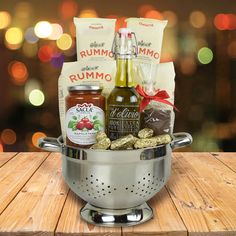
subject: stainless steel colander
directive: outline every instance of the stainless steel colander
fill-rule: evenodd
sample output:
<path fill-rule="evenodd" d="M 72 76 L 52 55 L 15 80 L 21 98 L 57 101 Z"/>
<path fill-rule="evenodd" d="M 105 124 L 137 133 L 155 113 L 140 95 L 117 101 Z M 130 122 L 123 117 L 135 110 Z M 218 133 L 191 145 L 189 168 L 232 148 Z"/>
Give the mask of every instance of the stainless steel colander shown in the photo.
<path fill-rule="evenodd" d="M 88 203 L 85 207 L 81 209 L 81 215 L 87 222 L 109 226 L 127 226 L 142 223 L 152 217 L 152 209 L 145 203 L 151 198 L 164 186 L 170 176 L 171 168 L 171 154 L 173 149 L 185 146 L 192 142 L 192 138 L 190 134 L 186 133 L 177 133 L 173 135 L 173 139 L 171 143 L 167 145 L 163 145 L 152 148 L 119 151 L 103 150 L 80 149 L 64 145 L 61 137 L 57 139 L 53 138 L 44 138 L 40 140 L 39 145 L 42 149 L 52 151 L 58 151 L 62 153 L 62 170 L 63 176 L 70 189 L 83 199 Z"/>

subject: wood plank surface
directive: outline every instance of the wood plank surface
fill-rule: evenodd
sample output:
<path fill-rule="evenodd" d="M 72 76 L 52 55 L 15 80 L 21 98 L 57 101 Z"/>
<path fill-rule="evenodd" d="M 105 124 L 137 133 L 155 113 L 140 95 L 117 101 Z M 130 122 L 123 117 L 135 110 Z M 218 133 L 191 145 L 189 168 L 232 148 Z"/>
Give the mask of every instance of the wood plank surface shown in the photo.
<path fill-rule="evenodd" d="M 190 236 L 211 236 L 215 235 L 220 236 L 236 236 L 236 176 L 234 172 L 209 153 L 175 153 L 173 156 L 172 175 L 170 180 L 167 185 L 167 188 L 188 231 Z"/>
<path fill-rule="evenodd" d="M 0 168 L 2 166 L 17 154 L 14 152 L 3 152 L 1 153 L 0 154 Z"/>
<path fill-rule="evenodd" d="M 50 155 L 35 173 L 5 210 L 0 216 L 0 235 L 53 235 L 66 198 L 69 191 L 62 178 L 60 164 L 61 166 L 60 154 L 50 154 Z M 34 159 L 38 158 L 39 153 L 34 153 Z M 24 158 L 25 154 L 20 154 L 22 159 Z M 32 157 L 28 154 L 28 159 Z M 27 168 L 23 170 L 27 173 Z M 31 167 L 29 164 L 28 166 L 29 170 Z M 46 155 L 42 153 L 41 155 Z"/>
<path fill-rule="evenodd" d="M 149 203 L 153 210 L 154 218 L 147 222 L 133 227 L 122 228 L 123 236 L 136 236 L 134 235 L 143 236 L 180 236 L 187 236 L 187 231 L 174 205 L 166 189 L 164 187 L 158 194 L 149 201 Z"/>
<path fill-rule="evenodd" d="M 83 221 L 80 217 L 80 209 L 85 203 L 72 192 L 68 188 L 62 179 L 60 154 L 38 153 L 22 153 L 15 155 L 15 153 L 1 153 L 2 160 L 0 170 L 0 235 L 63 235 L 84 236 L 88 235 L 111 236 L 125 235 L 130 236 L 155 236 L 236 236 L 236 153 L 182 153 L 178 152 L 173 154 L 172 174 L 168 183 L 149 203 L 154 211 L 154 219 L 137 226 L 125 228 L 109 228 L 94 226 Z"/>
<path fill-rule="evenodd" d="M 70 191 L 62 212 L 61 217 L 60 217 L 56 231 L 56 235 L 58 236 L 67 235 L 79 236 L 80 235 L 87 236 L 85 235 L 107 236 L 120 236 L 121 234 L 121 228 L 110 228 L 100 227 L 90 224 L 87 223 L 81 219 L 80 214 L 80 210 L 85 204 L 85 202 L 84 202 L 71 191 Z"/>
<path fill-rule="evenodd" d="M 222 162 L 235 172 L 236 172 L 236 153 L 223 153 L 217 152 L 219 153 L 211 153 L 213 156 Z"/>
<path fill-rule="evenodd" d="M 48 153 L 44 152 L 46 153 L 21 153 L 15 156 L 4 165 L 0 168 L 0 214 L 7 206 L 17 194 L 24 185 L 38 168 L 47 157 Z M 11 154 L 9 154 L 7 158 L 4 159 L 11 158 Z"/>

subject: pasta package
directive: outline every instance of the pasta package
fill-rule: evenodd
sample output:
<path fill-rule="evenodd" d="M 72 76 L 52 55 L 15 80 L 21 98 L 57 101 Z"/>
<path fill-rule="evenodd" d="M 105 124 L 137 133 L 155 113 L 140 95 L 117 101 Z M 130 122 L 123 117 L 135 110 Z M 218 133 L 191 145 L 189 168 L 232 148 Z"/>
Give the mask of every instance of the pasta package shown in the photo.
<path fill-rule="evenodd" d="M 84 84 L 99 85 L 103 88 L 102 92 L 105 97 L 107 97 L 115 85 L 115 81 L 116 63 L 115 61 L 79 61 L 73 62 L 64 63 L 62 69 L 61 74 L 58 81 L 58 88 L 59 110 L 60 118 L 62 135 L 65 141 L 66 132 L 65 121 L 65 98 L 68 94 L 68 87 L 73 86 L 80 85 Z"/>
<path fill-rule="evenodd" d="M 115 27 L 116 19 L 94 18 L 78 18 L 74 17 L 74 23 L 76 27 L 76 36 L 77 58 L 78 61 L 83 60 L 113 60 L 112 46 L 115 32 Z"/>
<path fill-rule="evenodd" d="M 135 33 L 137 41 L 138 47 L 138 53 L 137 58 L 142 61 L 150 61 L 155 63 L 159 63 L 160 61 L 161 50 L 163 37 L 163 32 L 167 22 L 165 19 L 164 21 L 145 18 L 129 18 L 125 21 L 127 22 L 127 27 L 129 28 Z"/>

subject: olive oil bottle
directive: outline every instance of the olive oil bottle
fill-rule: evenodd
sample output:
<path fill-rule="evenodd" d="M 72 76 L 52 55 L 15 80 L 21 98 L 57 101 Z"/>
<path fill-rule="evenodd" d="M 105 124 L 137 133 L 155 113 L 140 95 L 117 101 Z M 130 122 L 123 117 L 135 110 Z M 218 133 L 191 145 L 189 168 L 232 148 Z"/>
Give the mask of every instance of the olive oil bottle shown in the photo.
<path fill-rule="evenodd" d="M 137 53 L 137 47 L 134 42 L 135 42 L 135 38 L 133 33 L 129 29 L 125 28 L 121 28 L 115 37 L 113 51 L 115 55 L 117 63 L 117 69 L 115 81 L 115 87 L 112 91 L 107 100 L 107 131 L 108 137 L 112 140 L 114 140 L 129 134 L 137 135 L 137 134 L 140 129 L 140 114 L 138 110 L 140 101 L 139 95 L 137 93 L 134 87 L 134 75 L 133 70 L 132 59 Z"/>

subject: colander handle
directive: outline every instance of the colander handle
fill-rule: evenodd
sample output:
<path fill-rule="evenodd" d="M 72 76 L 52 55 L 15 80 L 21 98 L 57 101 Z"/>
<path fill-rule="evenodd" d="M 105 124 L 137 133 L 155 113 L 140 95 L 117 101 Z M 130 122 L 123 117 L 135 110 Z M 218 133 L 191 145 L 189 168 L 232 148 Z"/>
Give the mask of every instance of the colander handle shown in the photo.
<path fill-rule="evenodd" d="M 185 147 L 186 146 L 192 143 L 193 140 L 191 135 L 189 133 L 181 132 L 179 133 L 175 133 L 172 135 L 173 139 L 171 143 L 171 146 L 173 150 L 177 148 Z"/>
<path fill-rule="evenodd" d="M 61 144 L 59 143 L 57 138 L 50 137 L 46 137 L 44 138 L 40 138 L 38 142 L 38 147 L 44 150 L 52 152 L 61 152 L 61 148 L 62 148 Z"/>

